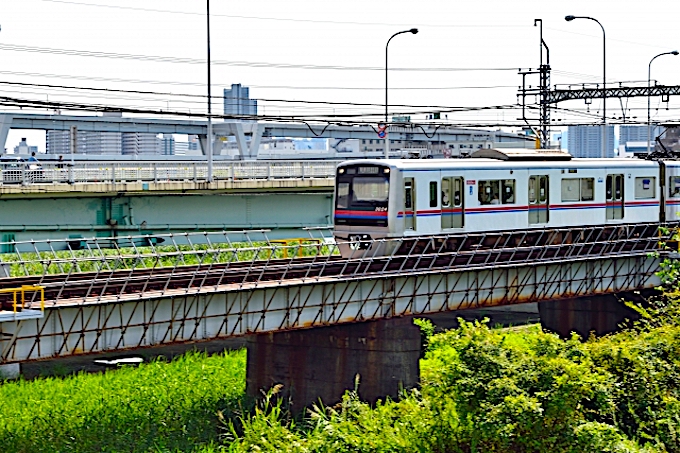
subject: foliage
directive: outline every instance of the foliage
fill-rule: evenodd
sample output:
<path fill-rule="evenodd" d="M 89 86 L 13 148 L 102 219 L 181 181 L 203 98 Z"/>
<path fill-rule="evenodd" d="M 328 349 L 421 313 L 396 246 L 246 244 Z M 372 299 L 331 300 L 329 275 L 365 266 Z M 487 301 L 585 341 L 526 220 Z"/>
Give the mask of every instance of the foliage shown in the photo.
<path fill-rule="evenodd" d="M 491 329 L 486 321 L 470 323 L 460 320 L 460 328 L 435 335 L 431 322 L 418 321 L 427 349 L 421 363 L 421 388 L 404 391 L 399 397 L 370 405 L 358 399 L 357 388 L 346 393 L 339 404 L 330 408 L 318 403 L 302 416 L 292 416 L 278 395 L 280 387 L 273 387 L 252 410 L 243 406 L 244 353 L 238 353 L 219 358 L 191 356 L 169 364 L 160 362 L 100 375 L 10 383 L 0 386 L 0 435 L 4 451 L 134 451 L 214 453 L 219 452 L 487 452 L 634 452 L 645 453 L 680 452 L 680 301 L 673 291 L 644 310 L 651 321 L 603 338 L 582 341 L 575 336 L 565 340 L 544 331 L 537 325 L 504 329 Z"/>
<path fill-rule="evenodd" d="M 239 243 L 216 243 L 208 244 L 120 247 L 113 244 L 111 248 L 94 247 L 83 250 L 42 251 L 0 254 L 0 262 L 9 264 L 10 276 L 40 275 L 127 269 L 169 267 L 188 265 L 199 265 L 224 264 L 242 261 L 265 260 L 297 257 L 326 256 L 340 253 L 336 246 L 324 244 L 320 245 L 312 241 L 303 241 L 303 244 L 279 245 L 270 245 L 265 242 Z"/>
<path fill-rule="evenodd" d="M 161 360 L 141 365 L 137 368 L 125 367 L 99 374 L 85 374 L 64 378 L 51 378 L 28 381 L 6 382 L 0 386 L 0 436 L 3 453 L 20 452 L 132 452 L 189 450 L 197 445 L 215 443 L 219 430 L 216 414 L 218 410 L 229 411 L 235 409 L 243 397 L 245 377 L 245 351 L 207 357 L 203 354 L 189 353 L 169 363 Z"/>

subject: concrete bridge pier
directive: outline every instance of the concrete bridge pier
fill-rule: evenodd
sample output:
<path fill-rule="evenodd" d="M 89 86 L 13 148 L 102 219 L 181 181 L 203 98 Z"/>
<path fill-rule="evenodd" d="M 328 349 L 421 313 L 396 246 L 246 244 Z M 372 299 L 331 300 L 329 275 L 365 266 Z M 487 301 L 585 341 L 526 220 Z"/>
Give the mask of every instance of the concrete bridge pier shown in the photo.
<path fill-rule="evenodd" d="M 372 403 L 387 396 L 396 397 L 402 388 L 412 388 L 418 384 L 421 341 L 420 331 L 410 318 L 392 318 L 381 320 L 282 332 L 253 335 L 248 341 L 247 380 L 247 394 L 258 397 L 276 384 L 283 384 L 281 397 L 290 397 L 293 411 L 297 412 L 321 400 L 326 406 L 339 402 L 345 391 L 355 389 L 355 376 L 359 375 L 358 393 L 361 399 Z"/>
<path fill-rule="evenodd" d="M 639 319 L 639 315 L 633 310 L 624 305 L 619 299 L 630 300 L 640 299 L 640 295 L 633 293 L 616 295 L 613 294 L 545 301 L 538 304 L 542 328 L 555 332 L 565 339 L 575 332 L 585 339 L 592 333 L 600 336 L 617 331 L 622 323 Z"/>
<path fill-rule="evenodd" d="M 20 378 L 21 368 L 19 363 L 13 363 L 9 364 L 0 365 L 0 381 L 6 379 L 15 379 Z"/>

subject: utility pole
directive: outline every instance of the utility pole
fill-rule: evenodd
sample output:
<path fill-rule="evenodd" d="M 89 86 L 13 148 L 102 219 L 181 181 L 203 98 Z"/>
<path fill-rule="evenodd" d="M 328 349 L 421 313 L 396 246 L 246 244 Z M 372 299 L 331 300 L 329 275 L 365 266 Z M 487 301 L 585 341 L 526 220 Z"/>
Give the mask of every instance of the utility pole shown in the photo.
<path fill-rule="evenodd" d="M 534 26 L 539 25 L 540 35 L 540 64 L 539 68 L 540 86 L 540 128 L 539 137 L 541 149 L 548 149 L 550 144 L 550 105 L 548 100 L 550 89 L 550 76 L 549 49 L 543 39 L 542 28 L 542 19 L 534 19 Z M 543 63 L 543 51 L 544 47 L 546 55 L 546 64 Z"/>

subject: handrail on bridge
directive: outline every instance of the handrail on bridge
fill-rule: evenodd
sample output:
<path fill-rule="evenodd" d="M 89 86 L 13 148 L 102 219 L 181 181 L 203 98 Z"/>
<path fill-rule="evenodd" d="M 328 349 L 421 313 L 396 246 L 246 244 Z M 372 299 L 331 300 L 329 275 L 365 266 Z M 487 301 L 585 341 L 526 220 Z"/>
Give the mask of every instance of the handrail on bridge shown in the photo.
<path fill-rule="evenodd" d="M 13 305 L 13 312 L 16 313 L 25 307 L 25 299 L 26 292 L 40 292 L 40 308 L 41 312 L 44 312 L 45 303 L 44 286 L 28 285 L 22 285 L 21 287 L 7 288 L 0 289 L 0 294 L 6 294 L 11 293 L 13 298 L 12 307 Z M 17 298 L 17 294 L 21 294 L 20 304 L 18 303 Z"/>

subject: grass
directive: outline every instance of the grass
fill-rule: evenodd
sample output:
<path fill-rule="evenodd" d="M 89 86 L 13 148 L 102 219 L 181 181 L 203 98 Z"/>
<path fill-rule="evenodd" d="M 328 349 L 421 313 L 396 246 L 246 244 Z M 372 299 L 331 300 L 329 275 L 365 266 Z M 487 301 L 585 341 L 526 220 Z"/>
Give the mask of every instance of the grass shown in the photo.
<path fill-rule="evenodd" d="M 304 257 L 339 255 L 337 248 L 331 245 L 319 245 L 310 241 L 299 245 L 284 247 L 278 246 L 274 248 L 265 242 L 243 243 L 232 243 L 144 247 L 127 247 L 103 249 L 28 252 L 0 254 L 0 263 L 9 263 L 11 277 L 35 275 L 58 274 L 139 268 L 171 267 L 185 265 L 198 265 L 223 264 L 244 261 L 278 259 L 300 255 Z"/>
<path fill-rule="evenodd" d="M 221 431 L 216 413 L 221 412 L 228 417 L 243 404 L 245 385 L 245 350 L 212 356 L 196 353 L 188 353 L 170 362 L 159 360 L 141 365 L 137 368 L 127 367 L 98 374 L 83 374 L 62 378 L 47 378 L 30 381 L 5 382 L 0 388 L 0 436 L 3 453 L 20 452 L 139 452 L 156 451 L 160 449 L 189 451 L 202 445 L 215 444 Z"/>

